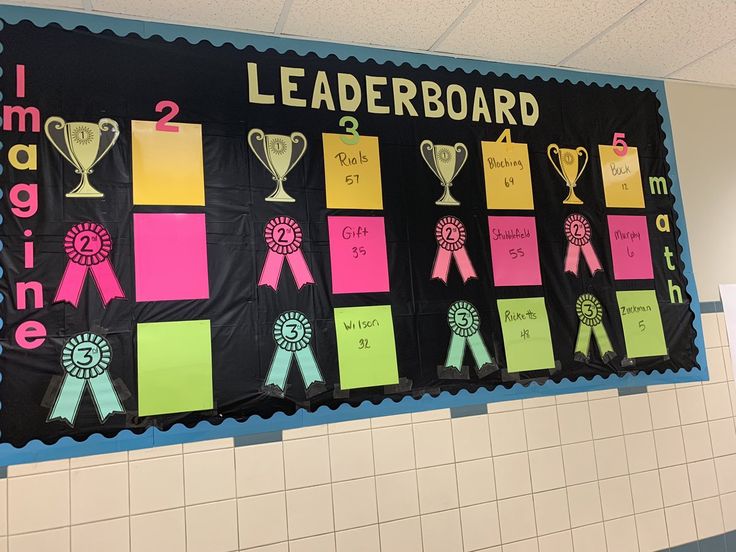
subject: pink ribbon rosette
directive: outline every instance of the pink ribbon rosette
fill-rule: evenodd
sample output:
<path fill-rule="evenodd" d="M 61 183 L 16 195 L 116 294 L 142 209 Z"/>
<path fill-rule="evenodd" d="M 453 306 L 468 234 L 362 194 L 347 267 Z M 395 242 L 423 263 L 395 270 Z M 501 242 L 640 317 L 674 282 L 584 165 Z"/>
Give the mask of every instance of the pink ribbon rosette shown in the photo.
<path fill-rule="evenodd" d="M 112 249 L 112 242 L 108 231 L 101 225 L 91 222 L 83 222 L 73 226 L 65 236 L 64 247 L 69 260 L 53 302 L 67 302 L 77 307 L 86 278 L 88 272 L 91 272 L 94 281 L 99 291 L 104 307 L 115 298 L 126 298 L 110 261 L 109 256 Z"/>
<path fill-rule="evenodd" d="M 314 284 L 314 280 L 301 249 L 303 235 L 300 227 L 294 219 L 287 217 L 282 216 L 271 219 L 266 225 L 264 231 L 264 238 L 269 250 L 263 266 L 258 285 L 261 286 L 265 285 L 277 290 L 284 261 L 285 258 L 293 274 L 298 289 L 307 284 Z"/>
<path fill-rule="evenodd" d="M 582 215 L 576 213 L 568 216 L 564 222 L 564 229 L 568 244 L 565 262 L 565 271 L 578 276 L 579 262 L 581 252 L 592 274 L 602 270 L 601 264 L 590 242 L 591 234 L 591 227 L 589 221 Z"/>
<path fill-rule="evenodd" d="M 454 258 L 464 283 L 469 279 L 478 278 L 465 248 L 466 232 L 464 224 L 457 218 L 453 216 L 445 216 L 438 220 L 435 229 L 435 235 L 438 247 L 432 270 L 432 279 L 439 279 L 447 283 L 451 260 Z"/>

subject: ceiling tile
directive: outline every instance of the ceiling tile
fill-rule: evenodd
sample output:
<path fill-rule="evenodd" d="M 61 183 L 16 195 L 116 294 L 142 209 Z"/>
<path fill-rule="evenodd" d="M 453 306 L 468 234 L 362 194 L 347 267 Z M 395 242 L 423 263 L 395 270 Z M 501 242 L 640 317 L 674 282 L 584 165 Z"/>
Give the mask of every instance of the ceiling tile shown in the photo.
<path fill-rule="evenodd" d="M 179 0 L 172 2 L 145 0 L 90 0 L 95 11 L 132 16 L 139 18 L 193 24 L 205 27 L 220 27 L 232 29 L 273 32 L 281 12 L 285 0 Z"/>
<path fill-rule="evenodd" d="M 728 45 L 673 73 L 669 77 L 679 79 L 730 85 L 736 86 L 736 40 Z"/>
<path fill-rule="evenodd" d="M 660 77 L 668 74 L 735 38 L 736 34 L 736 0 L 724 0 L 649 0 L 631 17 L 627 18 L 597 40 L 571 57 L 565 64 L 572 67 L 599 71 Z"/>
<path fill-rule="evenodd" d="M 396 0 L 294 0 L 282 33 L 345 42 L 360 43 L 412 49 L 428 49 L 455 20 L 472 0 L 414 0 L 410 3 Z"/>
<path fill-rule="evenodd" d="M 582 2 L 575 0 L 536 1 L 524 0 L 482 0 L 437 47 L 438 51 L 482 57 L 486 59 L 555 65 L 638 5 L 643 0 L 598 0 Z"/>

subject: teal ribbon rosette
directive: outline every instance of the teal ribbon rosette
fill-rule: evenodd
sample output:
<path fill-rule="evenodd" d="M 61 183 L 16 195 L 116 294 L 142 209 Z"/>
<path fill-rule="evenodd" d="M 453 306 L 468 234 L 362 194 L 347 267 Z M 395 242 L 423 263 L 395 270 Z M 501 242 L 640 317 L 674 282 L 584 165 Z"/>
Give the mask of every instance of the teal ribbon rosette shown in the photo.
<path fill-rule="evenodd" d="M 270 389 L 270 394 L 283 395 L 293 358 L 296 357 L 296 361 L 309 396 L 310 387 L 315 388 L 314 384 L 323 384 L 324 380 L 310 345 L 313 332 L 310 322 L 303 313 L 296 311 L 288 311 L 281 314 L 274 323 L 273 335 L 277 348 L 274 354 L 264 385 L 264 389 Z"/>
<path fill-rule="evenodd" d="M 63 348 L 60 361 L 65 373 L 62 385 L 49 416 L 49 420 L 63 420 L 73 426 L 85 390 L 88 386 L 95 405 L 100 422 L 104 423 L 111 414 L 125 412 L 107 370 L 112 359 L 112 351 L 108 341 L 99 335 L 89 332 L 84 332 L 74 336 L 67 341 Z"/>
<path fill-rule="evenodd" d="M 616 356 L 610 340 L 602 321 L 603 315 L 603 308 L 599 300 L 593 295 L 588 292 L 579 296 L 576 302 L 576 312 L 580 322 L 575 348 L 575 359 L 584 362 L 589 359 L 589 355 L 591 336 L 594 336 L 603 361 L 607 362 Z"/>
<path fill-rule="evenodd" d="M 448 311 L 448 323 L 452 333 L 444 367 L 462 371 L 462 364 L 466 346 L 469 348 L 476 363 L 476 370 L 479 376 L 485 375 L 496 366 L 479 332 L 480 322 L 480 317 L 476 308 L 469 301 L 461 300 L 452 304 Z"/>

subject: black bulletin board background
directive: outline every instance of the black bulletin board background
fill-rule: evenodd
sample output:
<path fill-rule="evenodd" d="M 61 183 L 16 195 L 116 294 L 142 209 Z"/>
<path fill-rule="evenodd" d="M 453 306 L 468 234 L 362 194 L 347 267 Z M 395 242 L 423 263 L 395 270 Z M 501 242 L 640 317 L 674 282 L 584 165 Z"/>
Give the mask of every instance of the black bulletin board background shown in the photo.
<path fill-rule="evenodd" d="M 347 60 L 212 45 L 92 33 L 82 28 L 70 32 L 54 25 L 42 29 L 24 21 L 1 31 L 4 102 L 14 102 L 14 65 L 25 64 L 27 97 L 15 103 L 39 107 L 43 120 L 55 114 L 69 121 L 95 121 L 106 116 L 120 123 L 121 138 L 95 169 L 93 182 L 106 196 L 96 201 L 64 198 L 79 178 L 41 133 L 4 133 L 3 143 L 38 143 L 38 174 L 15 171 L 9 164 L 0 178 L 6 199 L 13 183 L 35 181 L 39 187 L 39 213 L 30 220 L 17 219 L 9 212 L 9 201 L 1 202 L 4 277 L 0 282 L 5 322 L 2 332 L 0 441 L 20 446 L 35 438 L 50 444 L 66 434 L 80 439 L 97 432 L 112 436 L 122 429 L 169 428 L 172 424 L 245 417 L 370 400 L 377 403 L 387 396 L 381 387 L 352 391 L 349 399 L 334 399 L 329 393 L 307 403 L 299 372 L 292 368 L 287 400 L 266 397 L 259 392 L 275 348 L 270 329 L 280 312 L 296 309 L 306 313 L 316 331 L 311 346 L 330 387 L 339 381 L 333 307 L 388 304 L 392 305 L 400 376 L 412 380 L 411 395 L 515 384 L 505 380 L 505 358 L 496 298 L 545 296 L 555 356 L 561 371 L 522 373 L 518 385 L 540 378 L 558 380 L 621 373 L 625 346 L 614 291 L 656 288 L 670 357 L 638 361 L 629 371 L 679 370 L 696 366 L 693 322 L 674 223 L 672 234 L 659 233 L 653 222 L 661 212 L 676 220 L 672 195 L 650 195 L 647 177 L 668 175 L 656 95 L 651 91 L 528 79 Z M 246 61 L 258 62 L 261 90 L 279 90 L 278 69 L 281 65 L 306 68 L 301 90 L 311 92 L 315 71 L 326 70 L 335 91 L 337 74 L 397 76 L 463 86 L 468 92 L 481 85 L 492 102 L 492 88 L 532 92 L 539 102 L 540 117 L 535 127 L 511 126 L 513 142 L 528 143 L 536 212 L 486 210 L 480 140 L 496 140 L 506 125 L 367 114 L 364 102 L 355 114 L 361 134 L 379 137 L 384 211 L 326 210 L 321 132 L 341 132 L 338 122 L 344 112 L 248 104 Z M 182 110 L 173 122 L 202 123 L 203 135 L 210 300 L 135 303 L 132 224 L 132 212 L 202 212 L 201 208 L 132 206 L 130 120 L 158 120 L 154 107 L 162 99 L 176 100 Z M 211 319 L 215 411 L 146 418 L 136 417 L 136 323 L 196 319 Z M 63 374 L 58 358 L 65 339 L 89 328 L 106 336 L 114 350 L 110 376 L 123 382 L 132 395 L 123 400 L 127 415 L 114 415 L 102 426 L 86 391 L 73 429 L 61 422 L 48 422 L 47 389 Z M 332 214 L 385 216 L 391 293 L 332 295 L 326 217 Z M 89 219 L 109 229 L 113 242 L 112 261 L 128 300 L 115 300 L 104 310 L 95 286 L 88 279 L 79 307 L 51 303 L 66 263 L 62 238 L 73 224 Z M 543 287 L 494 288 L 486 217 L 490 214 L 536 215 Z M 467 382 L 437 380 L 437 365 L 444 361 L 451 334 L 446 321 L 447 308 L 457 299 L 469 299 L 480 311 L 482 337 L 503 369 L 479 381 L 474 373 Z M 266 253 L 262 227 L 277 214 L 295 218 L 304 231 L 303 251 L 317 283 L 297 291 L 289 271 L 285 269 L 278 292 L 256 285 Z M 611 143 L 614 132 L 625 132 L 627 144 L 638 147 L 647 209 L 605 209 L 597 145 Z M 606 215 L 648 214 L 655 281 L 613 281 Z M 297 201 L 293 204 L 266 203 L 274 182 L 246 145 L 245 136 L 252 127 L 273 133 L 304 132 L 308 141 L 307 153 L 290 174 L 285 188 Z M 447 285 L 430 277 L 435 252 L 434 225 L 445 214 L 457 215 L 468 228 L 467 250 L 479 277 L 463 285 L 453 263 Z M 593 292 L 605 306 L 604 321 L 618 358 L 604 365 L 594 347 L 590 365 L 572 360 L 578 324 L 574 301 L 581 292 Z M 419 143 L 426 138 L 441 144 L 466 143 L 470 155 L 451 192 L 463 205 L 453 208 L 435 206 L 442 189 L 419 154 Z M 561 224 L 571 212 L 581 212 L 592 222 L 594 247 L 605 270 L 592 278 L 583 264 L 578 278 L 562 271 L 567 242 Z M 575 189 L 584 206 L 562 205 L 567 189 L 545 156 L 550 143 L 587 149 L 591 158 Z M 28 318 L 43 322 L 50 336 L 42 347 L 28 352 L 13 344 L 12 331 Z M 44 285 L 44 309 L 15 311 L 15 283 L 37 279 Z M 23 270 L 23 229 L 33 229 L 36 251 L 35 269 Z M 685 304 L 670 304 L 666 278 L 682 288 Z M 677 271 L 668 271 L 662 253 L 666 245 L 674 252 Z M 383 103 L 391 105 L 390 87 L 385 87 Z"/>

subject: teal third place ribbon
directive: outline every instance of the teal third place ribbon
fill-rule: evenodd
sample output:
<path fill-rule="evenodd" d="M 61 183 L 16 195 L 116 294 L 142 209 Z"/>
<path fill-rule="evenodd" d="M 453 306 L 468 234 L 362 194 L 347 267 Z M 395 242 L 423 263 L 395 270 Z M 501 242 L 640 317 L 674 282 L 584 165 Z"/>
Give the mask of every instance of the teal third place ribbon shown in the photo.
<path fill-rule="evenodd" d="M 59 393 L 49 416 L 49 421 L 59 419 L 73 426 L 85 388 L 89 386 L 91 395 L 95 404 L 101 424 L 112 414 L 125 412 L 107 370 L 112 358 L 111 348 L 107 340 L 100 336 L 90 332 L 86 332 L 74 336 L 65 343 L 61 356 L 61 363 L 66 373 Z"/>
<path fill-rule="evenodd" d="M 274 323 L 273 335 L 277 348 L 274 354 L 264 386 L 264 390 L 269 394 L 283 397 L 286 383 L 292 361 L 292 356 L 296 357 L 297 363 L 304 382 L 308 397 L 315 393 L 309 391 L 312 384 L 324 384 L 323 376 L 320 371 L 310 345 L 312 334 L 311 324 L 303 313 L 296 311 L 288 311 L 281 314 Z M 312 388 L 322 390 L 325 385 L 319 385 Z"/>
<path fill-rule="evenodd" d="M 579 296 L 576 302 L 576 309 L 577 315 L 581 323 L 579 329 L 575 347 L 575 358 L 586 363 L 589 358 L 589 354 L 591 334 L 595 337 L 603 361 L 607 362 L 616 356 L 608 335 L 602 322 L 603 308 L 598 299 L 592 294 L 586 293 Z"/>
<path fill-rule="evenodd" d="M 445 363 L 445 368 L 453 368 L 458 371 L 462 371 L 462 365 L 466 344 L 470 349 L 477 365 L 476 370 L 480 377 L 487 374 L 490 368 L 496 366 L 479 332 L 480 317 L 476 308 L 469 301 L 460 300 L 452 304 L 448 311 L 448 324 L 453 334 L 449 346 Z"/>

